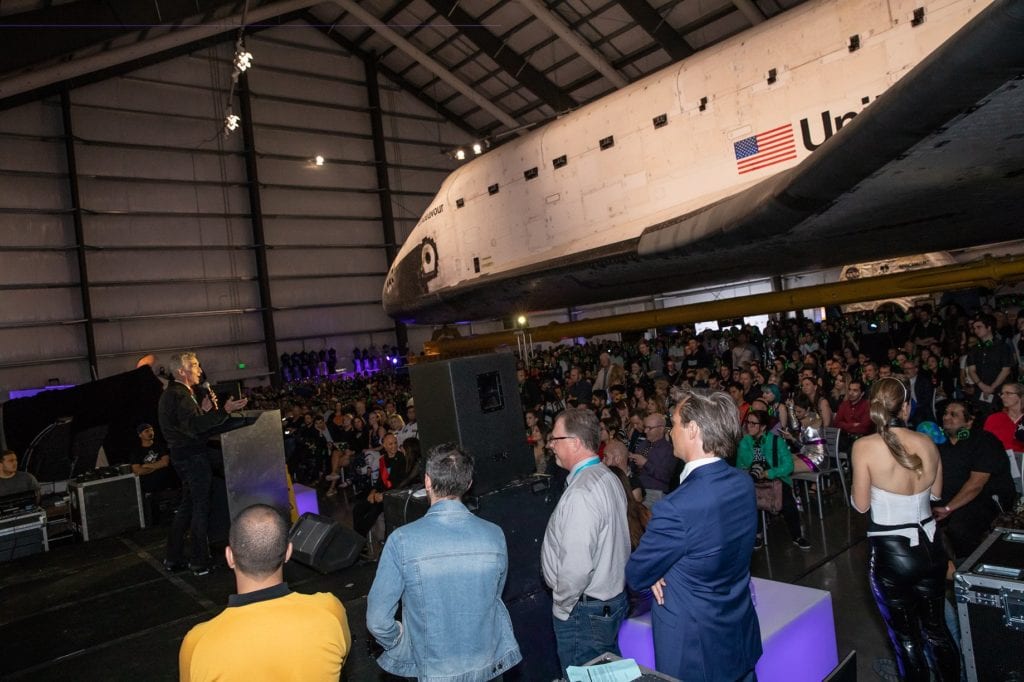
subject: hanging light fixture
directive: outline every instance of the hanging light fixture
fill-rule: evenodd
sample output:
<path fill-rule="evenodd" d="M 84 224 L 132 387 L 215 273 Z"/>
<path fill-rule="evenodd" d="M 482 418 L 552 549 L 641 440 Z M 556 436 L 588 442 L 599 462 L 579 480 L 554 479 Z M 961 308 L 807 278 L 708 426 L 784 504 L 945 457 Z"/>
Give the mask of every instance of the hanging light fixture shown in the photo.
<path fill-rule="evenodd" d="M 233 62 L 236 70 L 240 73 L 244 72 L 250 68 L 254 60 L 253 55 L 245 49 L 244 45 L 241 39 L 240 39 L 237 44 Z"/>

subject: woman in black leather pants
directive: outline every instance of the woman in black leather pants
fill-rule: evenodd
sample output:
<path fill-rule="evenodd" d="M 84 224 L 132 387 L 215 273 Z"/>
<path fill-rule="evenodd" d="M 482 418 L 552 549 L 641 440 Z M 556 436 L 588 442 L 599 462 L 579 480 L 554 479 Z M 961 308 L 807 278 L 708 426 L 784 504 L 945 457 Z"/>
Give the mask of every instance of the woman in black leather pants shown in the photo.
<path fill-rule="evenodd" d="M 930 498 L 941 496 L 942 481 L 939 454 L 931 438 L 902 427 L 910 413 L 906 386 L 895 378 L 883 378 L 872 387 L 870 413 L 878 433 L 857 439 L 851 455 L 854 476 L 852 498 L 854 507 L 860 512 L 871 512 L 868 534 L 872 550 L 870 568 L 871 588 L 894 645 L 900 678 L 909 681 L 929 682 L 929 659 L 934 662 L 935 677 L 941 681 L 955 682 L 959 680 L 960 656 L 944 620 L 945 578 L 948 557 L 936 535 L 936 524 L 931 515 Z"/>

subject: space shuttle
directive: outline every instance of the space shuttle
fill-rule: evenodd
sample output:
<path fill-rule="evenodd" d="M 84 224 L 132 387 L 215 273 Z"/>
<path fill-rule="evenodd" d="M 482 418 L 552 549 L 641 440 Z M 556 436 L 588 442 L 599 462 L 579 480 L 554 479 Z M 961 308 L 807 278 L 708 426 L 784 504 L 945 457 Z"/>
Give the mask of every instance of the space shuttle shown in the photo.
<path fill-rule="evenodd" d="M 1024 0 L 818 0 L 800 6 L 666 68 L 472 160 L 450 174 L 402 246 L 386 278 L 382 299 L 388 315 L 408 323 L 445 323 L 606 301 L 709 284 L 1015 239 L 1024 231 Z"/>

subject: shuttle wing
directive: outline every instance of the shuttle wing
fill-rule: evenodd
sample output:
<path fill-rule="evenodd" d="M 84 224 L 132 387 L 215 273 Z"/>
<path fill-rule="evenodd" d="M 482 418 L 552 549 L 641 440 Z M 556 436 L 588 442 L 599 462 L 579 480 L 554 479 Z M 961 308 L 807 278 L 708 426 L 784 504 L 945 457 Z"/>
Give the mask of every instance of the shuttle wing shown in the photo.
<path fill-rule="evenodd" d="M 674 256 L 687 262 L 689 276 L 701 279 L 700 272 L 712 263 L 719 272 L 718 254 L 744 254 L 752 244 L 791 251 L 818 248 L 822 254 L 803 264 L 784 253 L 772 253 L 771 269 L 780 272 L 792 266 L 829 265 L 855 260 L 865 253 L 864 241 L 886 254 L 930 250 L 932 244 L 961 244 L 972 237 L 1021 236 L 1024 197 L 1024 1 L 1004 0 L 991 5 L 798 165 L 715 204 L 644 230 L 637 249 L 640 258 Z M 741 267 L 751 267 L 749 259 L 742 259 Z"/>

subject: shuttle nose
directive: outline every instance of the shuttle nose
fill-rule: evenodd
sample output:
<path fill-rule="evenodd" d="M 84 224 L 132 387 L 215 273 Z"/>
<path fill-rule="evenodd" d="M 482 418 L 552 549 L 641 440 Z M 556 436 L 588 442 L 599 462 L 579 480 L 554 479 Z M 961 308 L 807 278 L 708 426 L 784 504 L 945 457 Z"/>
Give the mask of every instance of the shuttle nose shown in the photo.
<path fill-rule="evenodd" d="M 382 299 L 385 312 L 391 317 L 397 317 L 407 314 L 415 308 L 416 301 L 427 292 L 425 282 L 420 276 L 421 247 L 417 247 L 392 264 L 386 279 Z"/>

